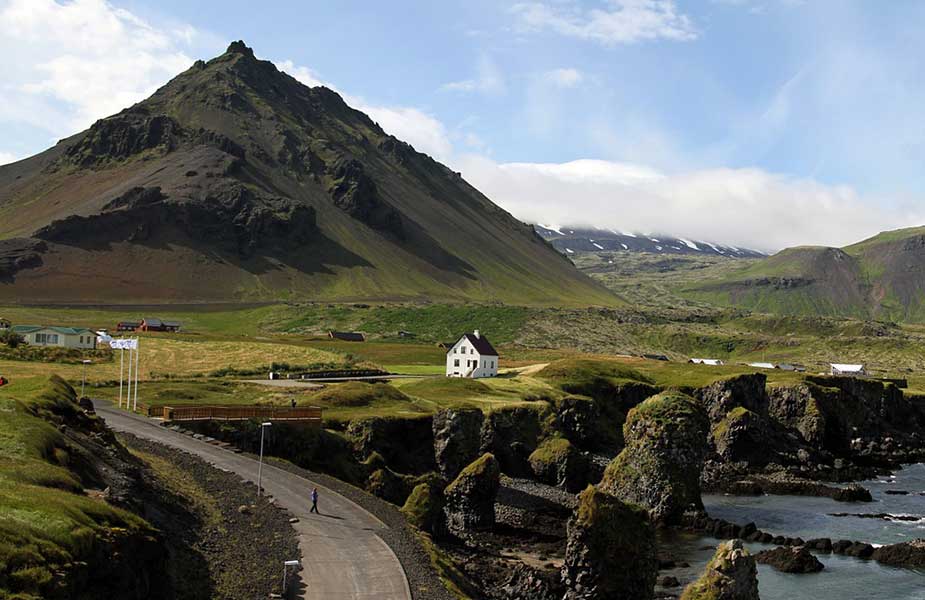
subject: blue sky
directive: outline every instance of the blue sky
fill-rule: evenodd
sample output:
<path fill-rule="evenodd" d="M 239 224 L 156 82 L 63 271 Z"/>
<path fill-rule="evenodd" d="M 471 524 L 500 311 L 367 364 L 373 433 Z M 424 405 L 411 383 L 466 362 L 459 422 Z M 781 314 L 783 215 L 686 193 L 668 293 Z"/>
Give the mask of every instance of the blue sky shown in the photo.
<path fill-rule="evenodd" d="M 883 229 L 922 224 L 925 76 L 924 3 L 915 1 L 739 0 L 624 0 L 521 2 L 262 2 L 191 2 L 0 0 L 0 52 L 15 59 L 0 65 L 0 162 L 25 157 L 146 95 L 193 60 L 218 55 L 232 39 L 244 39 L 257 53 L 308 84 L 329 84 L 390 131 L 460 171 L 491 198 L 524 220 L 554 224 L 596 224 L 627 230 L 670 233 L 769 250 L 800 243 L 845 244 Z"/>

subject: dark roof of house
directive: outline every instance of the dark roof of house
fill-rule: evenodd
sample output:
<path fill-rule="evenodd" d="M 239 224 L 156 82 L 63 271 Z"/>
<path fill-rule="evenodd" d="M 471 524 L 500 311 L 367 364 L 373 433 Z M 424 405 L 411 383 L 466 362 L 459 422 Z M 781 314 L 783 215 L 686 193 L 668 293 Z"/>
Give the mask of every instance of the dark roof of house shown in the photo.
<path fill-rule="evenodd" d="M 129 325 L 138 326 L 142 323 L 139 321 L 121 321 L 117 324 L 122 325 Z"/>
<path fill-rule="evenodd" d="M 329 334 L 332 338 L 341 340 L 346 341 L 365 341 L 365 337 L 363 333 L 355 332 L 346 332 L 330 331 Z"/>
<path fill-rule="evenodd" d="M 480 355 L 489 356 L 500 356 L 494 348 L 484 335 L 477 337 L 473 334 L 467 333 L 461 336 L 466 338 Z M 449 349 L 455 346 L 455 344 L 449 345 Z"/>
<path fill-rule="evenodd" d="M 164 320 L 163 322 L 162 322 L 165 327 L 173 327 L 177 328 L 181 327 L 181 322 Z"/>
<path fill-rule="evenodd" d="M 145 325 L 149 327 L 161 327 L 164 323 L 158 318 L 145 318 L 144 321 Z"/>

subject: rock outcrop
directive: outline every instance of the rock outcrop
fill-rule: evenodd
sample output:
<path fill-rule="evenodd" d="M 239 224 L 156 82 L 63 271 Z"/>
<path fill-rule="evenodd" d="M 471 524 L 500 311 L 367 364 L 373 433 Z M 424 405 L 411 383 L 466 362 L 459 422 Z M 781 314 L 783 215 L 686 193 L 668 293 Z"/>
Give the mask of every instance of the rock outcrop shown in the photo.
<path fill-rule="evenodd" d="M 837 501 L 844 502 L 872 502 L 873 500 L 870 491 L 858 484 L 850 484 L 844 488 L 840 488 L 833 493 L 832 498 Z"/>
<path fill-rule="evenodd" d="M 925 569 L 925 539 L 918 539 L 913 541 L 883 546 L 875 549 L 870 557 L 882 564 L 895 567 L 900 567 L 916 569 Z"/>
<path fill-rule="evenodd" d="M 437 468 L 441 476 L 447 481 L 451 481 L 456 478 L 463 468 L 478 457 L 481 441 L 481 432 L 484 416 L 480 409 L 473 408 L 464 408 L 460 409 L 448 409 L 437 413 L 433 419 L 433 427 L 434 455 Z"/>
<path fill-rule="evenodd" d="M 627 447 L 607 466 L 600 489 L 625 501 L 637 504 L 649 510 L 654 522 L 668 524 L 678 523 L 685 511 L 702 511 L 700 476 L 705 460 L 708 420 L 703 410 L 692 398 L 676 393 L 666 393 L 650 398 L 629 412 L 623 432 Z"/>
<path fill-rule="evenodd" d="M 353 439 L 355 451 L 360 459 L 366 459 L 375 452 L 381 455 L 389 466 L 398 472 L 417 474 L 434 470 L 432 427 L 431 418 L 372 417 L 353 421 L 347 431 L 349 437 Z"/>
<path fill-rule="evenodd" d="M 491 412 L 486 416 L 482 430 L 481 453 L 491 453 L 496 456 L 502 471 L 511 476 L 528 476 L 532 474 L 528 458 L 537 447 L 542 430 L 538 411 L 528 407 L 515 407 L 513 408 L 502 408 Z"/>
<path fill-rule="evenodd" d="M 568 524 L 568 538 L 565 561 L 562 570 L 562 579 L 567 589 L 563 600 L 595 600 L 603 598 L 629 598 L 647 600 L 653 597 L 658 565 L 654 532 L 645 510 L 625 503 L 589 485 L 579 496 L 579 503 Z"/>
<path fill-rule="evenodd" d="M 464 533 L 469 531 L 491 529 L 495 522 L 494 504 L 500 485 L 500 469 L 498 461 L 492 454 L 486 453 L 466 467 L 453 482 L 445 488 L 444 495 L 446 500 L 445 509 L 448 527 L 455 533 Z"/>
<path fill-rule="evenodd" d="M 718 381 L 695 391 L 694 396 L 704 407 L 710 420 L 714 422 L 722 421 L 732 409 L 742 408 L 762 416 L 767 416 L 769 401 L 766 389 L 767 377 L 763 374 L 754 373 L 742 375 Z"/>
<path fill-rule="evenodd" d="M 443 532 L 445 526 L 444 499 L 441 490 L 428 483 L 421 483 L 414 488 L 401 509 L 407 520 L 414 526 L 423 531 L 434 535 L 438 535 Z"/>
<path fill-rule="evenodd" d="M 757 553 L 754 558 L 758 563 L 767 564 L 779 571 L 787 573 L 815 573 L 824 569 L 824 565 L 804 546 L 798 547 L 779 547 Z"/>
<path fill-rule="evenodd" d="M 534 475 L 541 482 L 561 487 L 568 491 L 577 492 L 588 485 L 589 467 L 587 459 L 567 439 L 555 437 L 546 440 L 530 455 L 529 462 Z"/>
<path fill-rule="evenodd" d="M 708 563 L 702 576 L 696 581 L 685 588 L 680 600 L 759 600 L 756 562 L 754 557 L 749 554 L 740 540 L 731 540 L 719 546 L 712 560 Z"/>

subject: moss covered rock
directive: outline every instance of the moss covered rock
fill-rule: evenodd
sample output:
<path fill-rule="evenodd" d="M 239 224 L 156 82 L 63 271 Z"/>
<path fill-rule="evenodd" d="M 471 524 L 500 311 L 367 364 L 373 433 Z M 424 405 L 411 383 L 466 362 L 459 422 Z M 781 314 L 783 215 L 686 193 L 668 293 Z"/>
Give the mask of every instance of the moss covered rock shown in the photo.
<path fill-rule="evenodd" d="M 562 579 L 567 588 L 564 600 L 589 600 L 603 598 L 630 598 L 644 600 L 652 598 L 658 568 L 655 535 L 645 510 L 625 503 L 589 485 L 580 495 L 578 505 L 568 524 L 568 539 L 565 559 L 562 569 Z"/>
<path fill-rule="evenodd" d="M 676 393 L 664 393 L 648 399 L 630 412 L 624 427 L 625 448 L 607 467 L 601 485 L 602 490 L 628 502 L 635 503 L 648 509 L 654 521 L 669 524 L 678 522 L 687 510 L 703 511 L 700 490 L 700 477 L 705 459 L 708 422 L 705 412 L 692 398 Z"/>
<path fill-rule="evenodd" d="M 410 485 L 406 478 L 398 474 L 387 468 L 380 468 L 373 471 L 367 479 L 366 486 L 366 490 L 376 496 L 393 504 L 400 506 L 404 504 L 411 490 Z"/>
<path fill-rule="evenodd" d="M 740 540 L 731 540 L 720 545 L 712 559 L 699 579 L 685 588 L 680 600 L 759 600 L 756 561 L 749 553 Z"/>
<path fill-rule="evenodd" d="M 572 492 L 576 492 L 582 489 L 588 484 L 589 470 L 588 461 L 574 445 L 565 438 L 553 437 L 546 440 L 530 455 L 529 462 L 534 475 L 538 480 L 551 485 L 555 485 Z"/>
<path fill-rule="evenodd" d="M 494 454 L 502 471 L 511 476 L 528 476 L 532 474 L 528 460 L 531 453 L 536 449 L 542 433 L 541 415 L 539 410 L 531 407 L 505 407 L 493 411 L 486 415 L 481 435 L 481 452 Z"/>
<path fill-rule="evenodd" d="M 440 489 L 429 483 L 421 483 L 414 487 L 404 504 L 401 511 L 412 525 L 425 532 L 435 535 L 439 534 L 444 529 L 444 498 Z"/>
<path fill-rule="evenodd" d="M 495 522 L 494 504 L 500 485 L 500 468 L 497 460 L 491 453 L 486 453 L 466 467 L 453 482 L 444 489 L 445 511 L 449 528 L 456 532 L 491 529 Z"/>
<path fill-rule="evenodd" d="M 481 443 L 481 433 L 484 417 L 482 411 L 476 408 L 461 408 L 441 411 L 434 415 L 433 424 L 434 457 L 438 471 L 447 481 L 451 481 L 460 473 L 463 468 L 478 457 Z"/>

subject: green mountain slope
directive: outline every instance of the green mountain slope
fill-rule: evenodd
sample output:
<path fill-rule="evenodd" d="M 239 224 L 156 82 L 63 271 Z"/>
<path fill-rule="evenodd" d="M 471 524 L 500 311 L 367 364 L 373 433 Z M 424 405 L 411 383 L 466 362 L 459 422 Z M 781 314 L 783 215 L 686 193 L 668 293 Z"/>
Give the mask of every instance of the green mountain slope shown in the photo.
<path fill-rule="evenodd" d="M 798 315 L 830 315 L 918 322 L 925 322 L 925 226 L 881 233 L 871 238 L 841 249 L 821 247 L 799 247 L 788 249 L 728 274 L 722 280 L 689 286 L 683 293 L 688 297 L 723 305 L 731 305 L 765 312 Z"/>
<path fill-rule="evenodd" d="M 200 61 L 145 100 L 38 155 L 0 169 L 0 300 L 77 302 L 230 301 L 300 298 L 332 300 L 374 299 L 379 300 L 428 299 L 536 304 L 619 304 L 620 300 L 582 274 L 525 225 L 508 214 L 449 169 L 388 134 L 364 114 L 349 107 L 337 93 L 323 87 L 309 88 L 256 57 L 242 42 L 234 42 L 226 53 L 206 63 Z"/>

